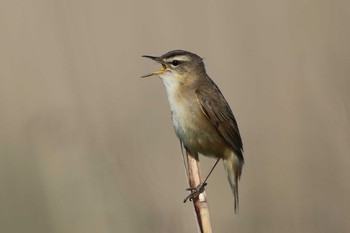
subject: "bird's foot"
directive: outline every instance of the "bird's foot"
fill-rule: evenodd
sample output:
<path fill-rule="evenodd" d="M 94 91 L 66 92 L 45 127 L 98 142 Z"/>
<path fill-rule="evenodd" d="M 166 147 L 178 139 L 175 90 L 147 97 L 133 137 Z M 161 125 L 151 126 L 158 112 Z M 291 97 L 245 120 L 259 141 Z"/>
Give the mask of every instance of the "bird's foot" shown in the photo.
<path fill-rule="evenodd" d="M 188 188 L 185 190 L 192 191 L 184 200 L 183 202 L 185 203 L 188 199 L 189 200 L 191 201 L 201 193 L 204 191 L 204 187 L 208 184 L 205 182 L 204 182 L 200 184 L 195 188 Z"/>

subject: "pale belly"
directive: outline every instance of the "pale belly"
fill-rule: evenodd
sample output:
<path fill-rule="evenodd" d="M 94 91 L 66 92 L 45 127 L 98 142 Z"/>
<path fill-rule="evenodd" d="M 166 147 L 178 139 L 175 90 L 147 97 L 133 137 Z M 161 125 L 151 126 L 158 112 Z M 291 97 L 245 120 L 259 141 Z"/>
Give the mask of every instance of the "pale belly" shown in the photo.
<path fill-rule="evenodd" d="M 182 89 L 180 85 L 171 76 L 167 77 L 164 73 L 162 80 L 165 85 L 169 103 L 172 114 L 172 119 L 175 131 L 179 139 L 183 142 L 186 147 L 192 151 L 200 153 L 207 156 L 222 157 L 230 150 L 224 139 L 219 134 L 206 117 L 202 111 L 196 97 L 194 90 L 188 89 Z"/>
<path fill-rule="evenodd" d="M 218 157 L 223 157 L 226 151 L 229 149 L 226 143 L 216 130 L 208 120 L 201 110 L 198 103 L 197 107 L 196 105 L 187 106 L 189 104 L 184 104 L 181 108 L 174 106 L 171 107 L 172 113 L 172 119 L 175 131 L 179 139 L 183 142 L 185 146 L 191 150 L 202 154 L 207 156 Z"/>

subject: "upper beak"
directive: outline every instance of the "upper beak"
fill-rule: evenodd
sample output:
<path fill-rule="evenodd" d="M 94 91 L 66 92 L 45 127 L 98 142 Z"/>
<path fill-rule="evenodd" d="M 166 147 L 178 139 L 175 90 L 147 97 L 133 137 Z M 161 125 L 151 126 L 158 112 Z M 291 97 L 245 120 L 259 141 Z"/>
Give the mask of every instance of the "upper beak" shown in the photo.
<path fill-rule="evenodd" d="M 141 56 L 144 57 L 145 57 L 153 60 L 161 64 L 162 65 L 162 69 L 161 70 L 157 70 L 152 73 L 141 76 L 141 78 L 149 77 L 153 75 L 155 75 L 162 74 L 166 69 L 167 68 L 165 64 L 161 62 L 160 58 L 158 57 L 151 56 L 145 55 Z"/>

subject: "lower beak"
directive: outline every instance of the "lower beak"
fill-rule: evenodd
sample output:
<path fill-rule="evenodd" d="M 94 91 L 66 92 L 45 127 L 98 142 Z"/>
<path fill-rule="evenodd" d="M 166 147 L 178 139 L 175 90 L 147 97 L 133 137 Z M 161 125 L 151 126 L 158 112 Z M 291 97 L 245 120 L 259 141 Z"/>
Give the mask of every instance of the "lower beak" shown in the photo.
<path fill-rule="evenodd" d="M 154 71 L 153 73 L 147 74 L 140 77 L 142 78 L 149 77 L 155 75 L 162 74 L 167 68 L 165 64 L 161 62 L 161 59 L 160 61 L 159 57 L 150 56 L 146 55 L 145 55 L 141 57 L 145 57 L 153 60 L 161 64 L 162 65 L 162 69 Z"/>

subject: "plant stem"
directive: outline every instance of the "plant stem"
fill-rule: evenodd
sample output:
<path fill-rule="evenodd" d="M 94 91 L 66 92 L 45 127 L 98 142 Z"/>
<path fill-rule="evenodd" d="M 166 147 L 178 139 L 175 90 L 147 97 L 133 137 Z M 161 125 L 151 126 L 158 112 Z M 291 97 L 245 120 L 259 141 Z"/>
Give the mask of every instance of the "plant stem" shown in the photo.
<path fill-rule="evenodd" d="M 198 233 L 212 233 L 212 231 L 209 210 L 205 190 L 197 196 L 192 200 L 193 202 L 195 213 L 197 220 Z M 187 150 L 186 149 L 187 171 L 189 186 L 194 189 L 201 183 L 200 170 L 198 155 L 197 153 L 192 153 Z"/>

